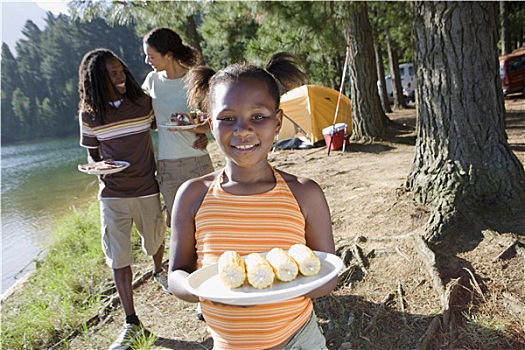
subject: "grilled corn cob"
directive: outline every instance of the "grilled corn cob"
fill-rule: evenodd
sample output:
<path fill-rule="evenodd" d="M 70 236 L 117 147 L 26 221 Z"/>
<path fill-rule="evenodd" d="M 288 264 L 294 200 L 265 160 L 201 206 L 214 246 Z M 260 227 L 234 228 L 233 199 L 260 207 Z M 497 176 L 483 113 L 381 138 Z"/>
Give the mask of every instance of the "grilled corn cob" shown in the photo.
<path fill-rule="evenodd" d="M 223 283 L 226 286 L 232 289 L 240 286 L 243 284 L 246 277 L 245 266 L 240 255 L 234 251 L 225 251 L 220 257 L 218 262 L 219 278 Z"/>
<path fill-rule="evenodd" d="M 259 253 L 252 253 L 246 256 L 245 261 L 246 268 L 248 281 L 252 286 L 258 289 L 262 289 L 270 286 L 274 281 L 274 273 L 272 268 L 268 261 Z"/>
<path fill-rule="evenodd" d="M 284 250 L 280 248 L 273 248 L 266 256 L 266 258 L 274 270 L 275 276 L 281 281 L 286 282 L 291 281 L 295 279 L 298 273 L 298 268 L 297 264 L 289 254 Z"/>
<path fill-rule="evenodd" d="M 306 276 L 312 276 L 318 274 L 321 266 L 319 258 L 316 255 L 310 248 L 302 244 L 295 244 L 290 247 L 288 252 L 298 265 L 301 273 Z"/>

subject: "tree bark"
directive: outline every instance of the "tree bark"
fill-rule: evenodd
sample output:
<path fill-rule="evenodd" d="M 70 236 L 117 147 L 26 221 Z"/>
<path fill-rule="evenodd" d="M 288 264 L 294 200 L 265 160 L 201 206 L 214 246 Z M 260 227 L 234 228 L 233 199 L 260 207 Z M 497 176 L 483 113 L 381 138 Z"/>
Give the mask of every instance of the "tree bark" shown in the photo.
<path fill-rule="evenodd" d="M 507 1 L 500 1 L 500 18 L 501 36 L 500 34 L 501 39 L 502 47 L 501 55 L 506 55 L 512 51 L 508 17 L 508 10 L 509 6 Z"/>
<path fill-rule="evenodd" d="M 392 113 L 392 111 L 388 97 L 387 88 L 386 90 L 385 74 L 383 64 L 383 56 L 381 47 L 378 43 L 374 45 L 375 53 L 376 63 L 378 78 L 378 90 L 384 113 Z"/>
<path fill-rule="evenodd" d="M 388 119 L 382 109 L 377 88 L 377 75 L 374 56 L 372 30 L 368 18 L 366 2 L 352 2 L 348 4 L 349 22 L 349 46 L 350 50 L 349 61 L 349 66 L 351 85 L 352 107 L 352 134 L 351 139 L 355 142 L 370 142 L 376 139 L 381 139 L 384 135 L 386 126 Z"/>
<path fill-rule="evenodd" d="M 392 77 L 392 88 L 394 104 L 394 109 L 404 108 L 405 104 L 403 92 L 403 88 L 401 85 L 401 80 L 399 68 L 399 63 L 398 56 L 397 52 L 394 47 L 392 41 L 387 33 L 386 39 L 387 41 L 388 56 L 389 58 L 390 70 Z"/>
<path fill-rule="evenodd" d="M 508 145 L 505 129 L 504 103 L 500 85 L 497 42 L 497 2 L 436 2 L 416 1 L 414 5 L 415 15 L 416 53 L 418 65 L 418 95 L 417 114 L 418 118 L 416 152 L 411 172 L 407 179 L 406 187 L 414 194 L 417 201 L 429 205 L 431 216 L 425 230 L 425 238 L 432 242 L 438 242 L 449 232 L 455 232 L 464 218 L 469 218 L 469 222 L 483 225 L 497 221 L 502 213 L 525 210 L 525 174 L 523 166 Z"/>
<path fill-rule="evenodd" d="M 190 44 L 193 47 L 200 53 L 200 60 L 199 65 L 205 65 L 206 63 L 203 56 L 201 43 L 202 39 L 200 35 L 197 30 L 197 25 L 195 19 L 193 15 L 190 15 L 185 18 L 187 19 L 185 28 L 187 37 L 189 38 Z"/>

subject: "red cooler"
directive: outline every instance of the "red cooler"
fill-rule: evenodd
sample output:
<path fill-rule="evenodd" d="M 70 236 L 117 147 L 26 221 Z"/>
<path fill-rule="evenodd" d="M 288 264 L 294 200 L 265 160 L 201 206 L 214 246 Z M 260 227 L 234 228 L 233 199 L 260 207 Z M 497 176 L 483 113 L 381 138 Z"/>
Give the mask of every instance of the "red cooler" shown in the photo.
<path fill-rule="evenodd" d="M 332 150 L 338 150 L 342 148 L 345 139 L 345 135 L 346 123 L 337 123 L 337 124 L 324 128 L 322 131 L 327 148 L 328 146 Z"/>

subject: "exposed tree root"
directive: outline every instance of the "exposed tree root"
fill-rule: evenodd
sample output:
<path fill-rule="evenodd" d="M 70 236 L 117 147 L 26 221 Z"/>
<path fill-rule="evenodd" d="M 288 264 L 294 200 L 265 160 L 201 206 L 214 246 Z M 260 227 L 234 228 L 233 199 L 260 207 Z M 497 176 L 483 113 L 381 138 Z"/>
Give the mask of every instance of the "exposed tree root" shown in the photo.
<path fill-rule="evenodd" d="M 460 277 L 452 280 L 447 286 L 443 300 L 442 313 L 442 326 L 444 330 L 448 331 L 449 337 L 453 342 L 457 337 L 457 326 L 459 321 L 460 315 L 461 302 L 458 296 L 460 288 L 462 284 L 462 278 Z"/>
<path fill-rule="evenodd" d="M 356 244 L 372 241 L 394 241 L 402 239 L 411 239 L 420 257 L 429 276 L 434 290 L 441 303 L 441 312 L 432 319 L 425 333 L 418 341 L 417 350 L 431 349 L 433 339 L 440 333 L 447 336 L 450 342 L 454 342 L 458 337 L 457 333 L 462 319 L 462 312 L 477 298 L 483 301 L 487 301 L 483 291 L 474 273 L 469 268 L 462 268 L 466 273 L 451 279 L 445 286 L 439 271 L 436 255 L 421 236 L 414 231 L 409 234 L 389 237 L 376 237 L 372 239 L 362 236 L 355 239 L 352 243 L 340 246 L 338 250 L 339 255 L 343 257 L 346 266 L 340 274 L 340 286 L 346 286 L 356 280 L 356 275 L 360 272 L 366 276 L 370 258 L 374 253 L 363 254 L 363 250 Z M 392 300 L 396 294 L 401 314 L 406 325 L 404 292 L 400 281 L 398 281 L 396 292 L 388 294 L 382 301 L 370 321 L 359 336 L 366 340 L 368 335 L 377 322 L 388 301 Z M 500 236 L 490 232 L 491 240 L 500 244 L 505 243 L 506 248 L 498 256 L 495 260 L 508 259 L 518 254 L 525 254 L 523 243 L 514 238 Z M 514 314 L 522 319 L 525 317 L 525 304 L 514 297 L 509 293 L 504 293 L 505 306 Z M 395 252 L 406 260 L 411 261 L 410 257 L 403 253 L 396 244 Z M 355 316 L 351 313 L 349 317 L 349 322 L 354 320 Z M 343 344 L 348 344 L 349 337 L 345 337 Z"/>
<path fill-rule="evenodd" d="M 483 300 L 485 302 L 487 301 L 483 292 L 472 271 L 466 268 L 463 269 L 468 272 L 470 276 L 470 283 L 473 287 L 477 293 Z"/>
<path fill-rule="evenodd" d="M 439 274 L 436 264 L 436 260 L 434 252 L 428 247 L 426 243 L 420 235 L 413 235 L 413 241 L 417 250 L 420 254 L 423 259 L 428 274 L 430 275 L 434 289 L 441 301 L 443 306 L 444 303 L 445 288 Z"/>
<path fill-rule="evenodd" d="M 356 273 L 358 268 L 357 265 L 353 264 L 343 269 L 343 270 L 339 275 L 338 287 L 346 286 L 350 286 L 351 282 L 356 279 L 354 277 Z"/>
<path fill-rule="evenodd" d="M 362 250 L 358 247 L 356 243 L 353 243 L 350 248 L 357 262 L 358 267 L 362 270 L 365 275 L 368 273 L 367 269 L 365 265 L 365 259 L 363 259 L 362 252 Z"/>
<path fill-rule="evenodd" d="M 442 310 L 441 315 L 437 315 L 432 321 L 424 335 L 420 339 L 417 348 L 419 350 L 429 349 L 431 344 L 432 339 L 440 329 L 447 334 L 450 341 L 457 340 L 457 331 L 461 318 L 461 312 L 467 307 L 466 300 L 472 301 L 476 295 L 486 302 L 485 295 L 474 274 L 471 270 L 467 268 L 462 269 L 470 274 L 470 278 L 460 277 L 450 280 L 446 288 L 444 288 L 436 263 L 435 255 L 426 244 L 422 237 L 416 237 L 413 238 L 417 248 L 425 263 L 427 271 L 431 276 L 435 291 L 440 297 L 442 304 Z M 509 235 L 500 235 L 492 230 L 483 231 L 486 239 L 507 247 L 492 261 L 505 260 L 514 257 L 517 253 L 521 254 L 522 250 L 524 251 L 522 242 Z M 521 319 L 525 318 L 525 304 L 508 293 L 502 293 L 506 301 L 505 305 L 510 311 Z M 470 299 L 465 298 L 465 290 L 472 294 Z M 468 289 L 469 285 L 472 289 Z"/>
<path fill-rule="evenodd" d="M 411 261 L 410 257 L 403 252 L 402 252 L 400 248 L 396 246 L 395 249 L 396 253 L 397 253 L 401 256 L 407 261 L 409 262 Z"/>
<path fill-rule="evenodd" d="M 436 334 L 440 327 L 441 323 L 441 317 L 440 315 L 436 315 L 432 320 L 424 335 L 420 338 L 416 349 L 419 350 L 426 350 L 430 348 L 430 342 L 434 335 Z"/>
<path fill-rule="evenodd" d="M 518 255 L 519 255 L 523 258 L 525 258 L 525 245 L 521 244 L 522 245 L 517 245 L 515 248 Z"/>
<path fill-rule="evenodd" d="M 403 235 L 384 236 L 374 237 L 370 237 L 360 236 L 356 237 L 355 241 L 357 242 L 374 241 L 390 241 L 395 240 L 408 239 L 418 235 L 419 230 L 415 230 L 413 231 Z"/>
<path fill-rule="evenodd" d="M 523 249 L 524 245 L 523 243 L 516 239 L 514 239 L 494 260 L 494 261 L 501 260 L 507 260 L 513 258 L 517 253 L 519 249 Z"/>
<path fill-rule="evenodd" d="M 360 335 L 362 337 L 366 337 L 366 336 L 374 326 L 378 319 L 381 313 L 384 309 L 386 304 L 387 303 L 393 299 L 395 294 L 393 293 L 389 293 L 389 294 L 385 296 L 378 307 L 376 312 L 367 326 L 363 330 Z"/>
<path fill-rule="evenodd" d="M 355 243 L 360 240 L 358 236 L 352 244 L 343 244 L 337 248 L 336 252 L 338 256 L 340 256 L 345 266 L 339 274 L 339 278 L 338 287 L 346 286 L 350 286 L 352 281 L 362 279 L 367 273 L 367 268 L 369 256 L 363 256 L 362 249 Z"/>
<path fill-rule="evenodd" d="M 355 319 L 355 317 L 354 313 L 350 310 L 349 315 L 347 321 L 348 329 L 345 335 L 343 342 L 343 344 L 347 343 L 350 339 L 351 335 L 351 331 L 352 325 Z"/>
<path fill-rule="evenodd" d="M 404 295 L 401 283 L 402 282 L 398 281 L 397 295 L 399 300 L 399 307 L 400 305 L 403 321 L 405 325 L 407 324 L 407 320 L 405 310 L 405 306 Z"/>

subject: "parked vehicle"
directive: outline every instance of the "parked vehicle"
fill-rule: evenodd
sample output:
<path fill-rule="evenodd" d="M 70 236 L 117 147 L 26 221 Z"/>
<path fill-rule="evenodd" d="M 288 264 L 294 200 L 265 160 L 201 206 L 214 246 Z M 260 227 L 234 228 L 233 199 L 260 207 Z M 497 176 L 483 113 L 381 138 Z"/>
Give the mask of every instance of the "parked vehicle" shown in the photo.
<path fill-rule="evenodd" d="M 404 63 L 399 65 L 400 75 L 401 81 L 401 85 L 403 89 L 407 88 L 408 84 L 414 89 L 414 68 L 413 63 Z M 393 90 L 392 86 L 393 82 L 393 77 L 391 73 L 390 73 L 385 76 L 386 87 L 388 98 L 390 103 L 393 103 Z"/>
<path fill-rule="evenodd" d="M 499 57 L 500 65 L 500 75 L 503 94 L 506 96 L 511 93 L 520 92 L 525 96 L 525 48 L 516 50 L 509 54 Z"/>

